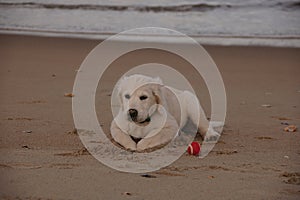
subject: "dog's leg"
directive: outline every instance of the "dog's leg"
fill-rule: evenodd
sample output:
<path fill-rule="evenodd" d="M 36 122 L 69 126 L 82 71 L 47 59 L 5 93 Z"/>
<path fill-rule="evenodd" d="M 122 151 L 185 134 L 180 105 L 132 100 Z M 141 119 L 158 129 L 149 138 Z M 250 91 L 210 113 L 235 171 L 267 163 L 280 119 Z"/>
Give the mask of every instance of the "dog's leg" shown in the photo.
<path fill-rule="evenodd" d="M 175 136 L 177 133 L 179 129 L 178 125 L 175 119 L 171 117 L 168 117 L 168 118 L 165 125 L 158 133 L 151 137 L 142 139 L 142 140 L 138 142 L 137 147 L 137 151 L 139 151 L 141 152 L 148 149 L 158 148 L 163 146 L 170 142 Z M 156 131 L 158 130 L 154 130 L 152 131 Z"/>
<path fill-rule="evenodd" d="M 209 121 L 208 121 L 204 111 L 201 106 L 196 96 L 195 97 L 192 93 L 188 93 L 186 96 L 188 97 L 187 109 L 188 115 L 194 124 L 197 125 L 198 129 L 198 131 L 200 134 L 203 140 L 205 139 L 207 141 L 217 141 L 218 137 L 219 139 L 220 134 L 213 129 L 213 127 L 209 127 Z"/>
<path fill-rule="evenodd" d="M 132 140 L 132 138 L 121 130 L 117 125 L 115 121 L 116 120 L 113 120 L 111 126 L 111 134 L 114 140 L 128 150 L 133 151 L 135 151 L 137 147 L 136 143 Z"/>

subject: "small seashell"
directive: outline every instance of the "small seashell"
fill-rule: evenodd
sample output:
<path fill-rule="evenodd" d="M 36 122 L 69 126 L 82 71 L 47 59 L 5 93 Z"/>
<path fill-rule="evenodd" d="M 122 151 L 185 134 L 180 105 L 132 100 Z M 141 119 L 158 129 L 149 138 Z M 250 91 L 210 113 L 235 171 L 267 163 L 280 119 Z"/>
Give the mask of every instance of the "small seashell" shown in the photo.
<path fill-rule="evenodd" d="M 21 131 L 24 133 L 32 133 L 32 130 L 24 130 L 26 131 Z"/>
<path fill-rule="evenodd" d="M 294 125 L 290 125 L 286 127 L 285 126 L 284 131 L 289 132 L 295 132 L 297 129 L 298 128 Z"/>
<path fill-rule="evenodd" d="M 123 192 L 122 194 L 124 195 L 131 196 L 133 194 L 129 192 Z"/>

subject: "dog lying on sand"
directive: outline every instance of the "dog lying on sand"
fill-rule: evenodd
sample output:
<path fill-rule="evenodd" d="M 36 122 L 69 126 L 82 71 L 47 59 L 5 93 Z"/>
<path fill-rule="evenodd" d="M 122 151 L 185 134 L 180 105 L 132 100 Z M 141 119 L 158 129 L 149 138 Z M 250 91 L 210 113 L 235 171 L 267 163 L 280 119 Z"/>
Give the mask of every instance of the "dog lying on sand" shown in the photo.
<path fill-rule="evenodd" d="M 119 81 L 117 90 L 121 105 L 119 112 L 112 122 L 111 127 L 111 133 L 114 140 L 128 150 L 142 152 L 148 149 L 152 149 L 156 147 L 160 147 L 170 142 L 178 134 L 178 130 L 184 127 L 188 120 L 197 126 L 198 131 L 203 138 L 216 141 L 220 135 L 215 131 L 209 127 L 209 123 L 201 106 L 196 96 L 188 91 L 181 91 L 164 85 L 160 78 L 154 78 L 142 75 L 136 74 L 129 76 L 125 76 Z"/>

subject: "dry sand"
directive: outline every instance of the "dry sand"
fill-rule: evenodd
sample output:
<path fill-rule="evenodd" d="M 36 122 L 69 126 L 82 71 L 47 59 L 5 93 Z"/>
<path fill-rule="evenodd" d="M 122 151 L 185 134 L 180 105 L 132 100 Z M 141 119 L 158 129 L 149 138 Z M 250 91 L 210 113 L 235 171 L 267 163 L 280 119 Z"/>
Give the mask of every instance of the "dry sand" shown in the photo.
<path fill-rule="evenodd" d="M 217 64 L 224 80 L 228 99 L 228 109 L 225 128 L 222 137 L 211 153 L 204 160 L 185 154 L 173 164 L 156 172 L 149 173 L 153 178 L 143 177 L 139 174 L 121 173 L 105 166 L 84 151 L 78 136 L 72 132 L 74 126 L 72 116 L 71 97 L 63 97 L 65 93 L 71 92 L 76 72 L 84 58 L 100 42 L 89 40 L 0 35 L 0 126 L 1 130 L 0 147 L 0 169 L 1 173 L 0 194 L 1 199 L 205 199 L 300 199 L 300 136 L 299 129 L 293 133 L 284 132 L 282 122 L 300 126 L 300 55 L 300 49 L 259 47 L 229 47 L 209 46 L 205 47 Z M 97 114 L 103 118 L 103 128 L 108 130 L 110 121 L 109 111 L 99 105 L 101 112 Z M 107 96 L 108 100 L 111 93 L 109 86 L 98 91 L 99 95 Z M 204 99 L 205 108 L 210 104 Z M 272 107 L 262 107 L 267 103 Z"/>

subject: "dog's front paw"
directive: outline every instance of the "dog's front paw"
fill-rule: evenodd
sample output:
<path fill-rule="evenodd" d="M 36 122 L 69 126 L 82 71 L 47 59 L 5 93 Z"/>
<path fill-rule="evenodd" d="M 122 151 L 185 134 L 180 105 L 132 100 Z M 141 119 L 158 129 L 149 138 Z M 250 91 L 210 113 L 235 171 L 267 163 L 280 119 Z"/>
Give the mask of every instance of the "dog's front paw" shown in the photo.
<path fill-rule="evenodd" d="M 124 148 L 128 151 L 136 151 L 137 149 L 137 145 L 134 143 L 126 143 L 128 144 L 124 144 Z"/>
<path fill-rule="evenodd" d="M 220 136 L 220 134 L 211 128 L 209 128 L 205 136 L 205 142 L 217 142 Z"/>
<path fill-rule="evenodd" d="M 137 143 L 137 148 L 135 149 L 139 152 L 142 152 L 149 148 L 151 148 L 150 144 L 150 140 L 148 139 L 143 139 Z"/>

